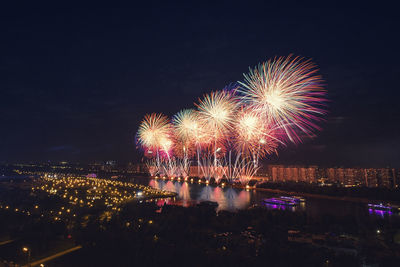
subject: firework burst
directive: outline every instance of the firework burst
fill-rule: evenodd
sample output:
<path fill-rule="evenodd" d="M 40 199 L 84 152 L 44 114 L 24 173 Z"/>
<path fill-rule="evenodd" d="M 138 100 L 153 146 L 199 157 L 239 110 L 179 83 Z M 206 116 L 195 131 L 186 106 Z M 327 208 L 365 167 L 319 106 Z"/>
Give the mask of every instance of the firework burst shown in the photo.
<path fill-rule="evenodd" d="M 138 140 L 139 144 L 145 148 L 150 149 L 154 149 L 156 150 L 161 149 L 166 151 L 170 148 L 172 144 L 171 137 L 171 126 L 169 122 L 168 117 L 160 113 L 154 113 L 150 114 L 146 114 L 144 118 L 139 127 L 138 134 Z"/>
<path fill-rule="evenodd" d="M 258 143 L 263 137 L 262 132 L 263 124 L 258 115 L 254 112 L 250 110 L 246 110 L 242 108 L 242 110 L 238 113 L 236 121 L 234 126 L 235 142 L 236 148 L 240 153 L 245 154 L 248 152 L 252 152 L 254 145 Z"/>
<path fill-rule="evenodd" d="M 239 90 L 243 95 L 243 100 L 251 108 L 263 117 L 267 123 L 271 123 L 280 127 L 291 141 L 295 143 L 302 142 L 298 133 L 299 130 L 307 135 L 312 136 L 314 131 L 321 129 L 315 122 L 321 119 L 321 115 L 325 114 L 323 107 L 325 101 L 325 91 L 322 86 L 323 82 L 321 76 L 317 75 L 317 70 L 315 65 L 309 60 L 304 60 L 298 57 L 289 56 L 277 58 L 258 65 L 258 67 L 251 69 L 249 73 L 244 75 L 244 82 L 239 82 L 243 87 Z"/>
<path fill-rule="evenodd" d="M 197 106 L 199 110 L 198 114 L 199 120 L 207 130 L 213 134 L 217 139 L 226 136 L 229 130 L 231 130 L 235 119 L 235 112 L 238 106 L 237 98 L 235 97 L 233 92 L 222 90 L 224 91 L 220 91 L 212 92 L 204 96 L 204 98 L 199 100 L 199 104 Z"/>
<path fill-rule="evenodd" d="M 199 134 L 200 128 L 196 111 L 192 109 L 187 109 L 179 112 L 173 117 L 172 121 L 174 128 L 176 136 L 179 139 L 184 143 L 188 144 L 192 143 L 196 139 Z"/>
<path fill-rule="evenodd" d="M 250 109 L 242 108 L 238 113 L 233 134 L 234 134 L 234 140 L 235 150 L 239 153 L 245 156 L 257 157 L 263 157 L 268 154 L 276 153 L 277 149 L 279 145 L 284 145 L 284 143 L 281 139 L 279 128 L 270 123 L 266 123 L 256 112 Z"/>

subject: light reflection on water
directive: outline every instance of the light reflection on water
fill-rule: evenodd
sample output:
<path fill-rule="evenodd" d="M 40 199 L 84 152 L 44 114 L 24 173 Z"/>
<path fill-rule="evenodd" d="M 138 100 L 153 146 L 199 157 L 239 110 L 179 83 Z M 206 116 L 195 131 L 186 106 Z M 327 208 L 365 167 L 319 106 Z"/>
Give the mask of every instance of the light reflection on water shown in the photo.
<path fill-rule="evenodd" d="M 368 209 L 369 214 L 373 216 L 377 216 L 383 218 L 386 216 L 390 216 L 394 214 L 393 213 L 392 211 L 384 210 Z"/>
<path fill-rule="evenodd" d="M 400 217 L 398 213 L 375 210 L 368 210 L 366 203 L 345 202 L 338 200 L 333 200 L 317 198 L 307 198 L 305 203 L 301 203 L 298 206 L 292 207 L 282 205 L 264 204 L 262 200 L 266 198 L 275 197 L 281 195 L 268 192 L 248 190 L 228 187 L 223 188 L 211 185 L 206 186 L 202 184 L 183 182 L 143 178 L 143 179 L 136 178 L 135 181 L 159 189 L 175 192 L 179 195 L 174 199 L 161 199 L 156 202 L 160 206 L 165 203 L 170 204 L 180 205 L 185 207 L 192 206 L 203 201 L 210 201 L 217 202 L 218 206 L 217 210 L 227 210 L 232 211 L 240 209 L 244 209 L 254 204 L 262 205 L 268 209 L 277 209 L 289 211 L 305 211 L 307 215 L 314 220 L 322 220 L 325 216 L 342 217 L 357 217 L 360 221 L 368 219 L 375 220 L 386 220 L 393 219 L 398 220 Z"/>
<path fill-rule="evenodd" d="M 183 206 L 187 206 L 199 203 L 202 201 L 210 201 L 217 202 L 218 206 L 217 210 L 232 210 L 243 209 L 247 207 L 251 204 L 251 193 L 243 189 L 238 189 L 229 187 L 225 188 L 214 186 L 208 186 L 193 184 L 186 182 L 168 181 L 151 179 L 149 182 L 150 187 L 177 193 L 179 197 L 177 201 L 171 200 L 166 200 L 167 203 L 174 204 L 182 204 Z"/>
<path fill-rule="evenodd" d="M 166 199 L 157 201 L 158 206 L 165 204 L 163 203 L 181 205 L 186 207 L 189 206 L 194 205 L 203 201 L 210 201 L 218 203 L 218 207 L 217 210 L 228 210 L 232 211 L 246 208 L 253 204 L 261 204 L 262 202 L 260 197 L 268 197 L 268 194 L 257 194 L 248 190 L 229 187 L 224 188 L 217 186 L 211 186 L 201 185 L 194 183 L 150 179 L 149 184 L 151 187 L 159 189 L 177 193 L 178 197 L 175 199 Z M 295 211 L 296 210 L 305 208 L 304 203 L 298 207 L 291 207 L 279 206 L 273 207 L 273 205 L 266 205 L 267 208 L 272 209 L 283 209 Z"/>
<path fill-rule="evenodd" d="M 305 204 L 304 202 L 300 202 L 298 206 L 294 206 L 278 205 L 274 204 L 264 203 L 264 206 L 269 209 L 276 209 L 292 211 L 301 210 L 305 210 Z"/>

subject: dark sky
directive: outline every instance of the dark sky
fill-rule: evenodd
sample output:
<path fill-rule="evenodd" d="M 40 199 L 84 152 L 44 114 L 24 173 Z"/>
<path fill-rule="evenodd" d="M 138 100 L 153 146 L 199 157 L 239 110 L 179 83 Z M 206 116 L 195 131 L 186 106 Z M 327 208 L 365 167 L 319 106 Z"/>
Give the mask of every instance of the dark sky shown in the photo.
<path fill-rule="evenodd" d="M 329 101 L 329 113 L 317 138 L 296 146 L 289 146 L 281 151 L 279 157 L 270 161 L 285 164 L 316 164 L 330 166 L 389 166 L 400 167 L 399 84 L 400 73 L 399 56 L 399 19 L 395 7 L 357 6 L 311 8 L 291 5 L 276 6 L 262 2 L 241 1 L 238 5 L 230 1 L 219 4 L 198 3 L 174 4 L 154 4 L 147 6 L 104 8 L 97 6 L 74 8 L 42 6 L 2 7 L 0 13 L 1 47 L 0 74 L 0 161 L 39 161 L 48 160 L 89 161 L 115 159 L 121 161 L 137 161 L 141 157 L 134 144 L 134 135 L 144 113 L 161 112 L 172 115 L 181 109 L 193 107 L 193 103 L 205 93 L 223 88 L 227 84 L 240 80 L 248 68 L 272 57 L 293 54 L 313 59 L 326 81 Z"/>

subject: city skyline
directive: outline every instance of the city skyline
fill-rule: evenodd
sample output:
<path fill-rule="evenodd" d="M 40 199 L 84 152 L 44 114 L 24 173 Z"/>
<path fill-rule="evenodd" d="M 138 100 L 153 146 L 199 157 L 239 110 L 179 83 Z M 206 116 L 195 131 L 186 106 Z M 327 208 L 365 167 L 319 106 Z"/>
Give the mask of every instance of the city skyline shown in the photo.
<path fill-rule="evenodd" d="M 258 171 L 252 178 L 255 181 L 262 181 L 275 183 L 296 182 L 312 184 L 317 184 L 323 186 L 330 186 L 334 185 L 342 187 L 382 187 L 392 189 L 397 189 L 400 185 L 400 169 L 387 167 L 385 168 L 337 167 L 324 167 L 313 165 L 284 165 L 270 164 L 268 165 L 262 165 Z M 6 177 L 10 174 L 16 173 L 20 175 L 44 175 L 53 172 L 59 172 L 60 175 L 66 175 L 79 172 L 82 175 L 98 177 L 111 174 L 118 178 L 120 175 L 135 174 L 148 175 L 148 166 L 144 163 L 123 163 L 110 160 L 105 162 L 96 162 L 89 164 L 62 162 L 28 163 L 0 164 L 0 176 Z M 189 177 L 201 177 L 203 174 L 195 164 L 189 167 Z M 180 179 L 184 179 L 184 177 L 176 177 Z"/>
<path fill-rule="evenodd" d="M 94 5 L 65 6 L 55 2 L 51 4 L 6 2 L 0 10 L 1 48 L 0 73 L 0 266 L 278 266 L 398 266 L 400 261 L 400 169 L 399 78 L 398 30 L 400 23 L 397 9 L 387 4 L 348 3 L 344 6 L 324 2 L 311 6 L 304 3 L 272 3 L 268 1 L 224 1 L 208 2 L 141 1 L 123 5 L 98 2 Z"/>

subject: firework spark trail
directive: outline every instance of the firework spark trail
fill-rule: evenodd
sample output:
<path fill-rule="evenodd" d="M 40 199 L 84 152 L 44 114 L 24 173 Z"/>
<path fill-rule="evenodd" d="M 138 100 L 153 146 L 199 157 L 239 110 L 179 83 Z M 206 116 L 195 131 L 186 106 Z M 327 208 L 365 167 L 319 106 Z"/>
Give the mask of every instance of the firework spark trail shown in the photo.
<path fill-rule="evenodd" d="M 158 173 L 159 175 L 159 169 L 158 169 L 156 160 L 152 159 L 153 160 L 149 160 L 146 162 L 146 166 L 150 175 L 153 176 L 157 175 Z"/>
<path fill-rule="evenodd" d="M 230 158 L 224 158 L 220 170 L 224 171 L 223 172 L 223 176 L 227 178 L 230 183 L 238 181 L 243 184 L 247 184 L 254 176 L 257 172 L 259 168 L 258 166 L 254 164 L 251 157 L 246 157 L 238 152 L 235 157 L 233 163 Z"/>
<path fill-rule="evenodd" d="M 218 153 L 217 143 L 223 139 L 228 137 L 230 129 L 232 130 L 235 117 L 236 111 L 238 107 L 238 102 L 236 97 L 233 91 L 222 90 L 224 91 L 220 91 L 212 92 L 204 96 L 204 98 L 199 100 L 198 109 L 198 114 L 199 120 L 203 127 L 209 131 L 213 137 L 214 147 L 213 146 L 214 158 L 214 168 L 218 167 L 217 166 L 217 151 Z"/>
<path fill-rule="evenodd" d="M 210 134 L 200 122 L 198 112 L 192 109 L 188 109 L 178 112 L 173 118 L 173 122 L 177 143 L 176 147 L 178 147 L 177 152 L 183 155 L 184 162 L 188 162 L 189 155 L 196 153 L 197 155 L 197 159 L 198 173 L 202 172 L 204 177 L 211 177 L 204 170 L 204 168 L 201 168 L 202 164 L 200 159 L 202 152 L 207 146 L 210 140 Z"/>
<path fill-rule="evenodd" d="M 176 155 L 182 155 L 184 168 L 189 170 L 190 166 L 189 155 L 195 152 L 193 148 L 201 133 L 202 135 L 198 120 L 196 111 L 192 109 L 187 109 L 179 112 L 173 117 L 172 121 L 174 129 L 176 143 L 175 148 L 176 146 Z"/>
<path fill-rule="evenodd" d="M 160 113 L 154 113 L 150 114 L 146 114 L 143 120 L 140 125 L 138 132 L 138 142 L 143 148 L 153 152 L 154 149 L 156 152 L 156 156 L 157 168 L 161 171 L 160 152 L 162 152 L 170 159 L 169 152 L 172 146 L 171 133 L 171 125 L 169 121 L 168 117 Z"/>

